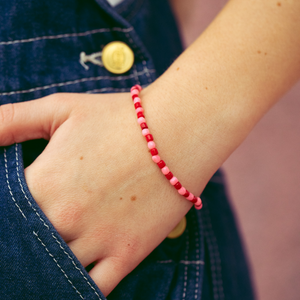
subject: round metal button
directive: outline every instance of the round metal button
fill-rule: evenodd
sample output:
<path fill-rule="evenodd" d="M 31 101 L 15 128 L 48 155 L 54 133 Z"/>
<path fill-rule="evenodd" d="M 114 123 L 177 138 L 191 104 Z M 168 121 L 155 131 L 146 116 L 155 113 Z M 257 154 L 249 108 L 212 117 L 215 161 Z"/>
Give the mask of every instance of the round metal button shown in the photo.
<path fill-rule="evenodd" d="M 118 41 L 115 41 L 108 44 L 103 48 L 102 53 L 102 61 L 105 68 L 112 73 L 117 74 L 121 74 L 127 72 L 132 66 L 134 62 L 134 55 L 133 51 L 129 48 L 129 46 L 122 42 Z"/>
<path fill-rule="evenodd" d="M 186 217 L 184 217 L 170 233 L 167 237 L 171 239 L 177 238 L 178 237 L 182 235 L 185 230 L 187 222 L 186 219 Z"/>

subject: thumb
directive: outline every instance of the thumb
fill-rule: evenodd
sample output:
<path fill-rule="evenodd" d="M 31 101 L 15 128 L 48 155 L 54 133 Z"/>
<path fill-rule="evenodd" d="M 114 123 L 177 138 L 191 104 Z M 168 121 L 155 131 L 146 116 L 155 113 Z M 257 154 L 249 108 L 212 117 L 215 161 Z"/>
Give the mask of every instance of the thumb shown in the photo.
<path fill-rule="evenodd" d="M 49 140 L 55 131 L 69 116 L 71 109 L 68 101 L 60 101 L 56 95 L 52 95 L 39 99 L 26 102 L 1 105 L 0 108 L 0 146 L 6 146 L 15 143 L 23 142 L 27 140 L 43 138 Z"/>

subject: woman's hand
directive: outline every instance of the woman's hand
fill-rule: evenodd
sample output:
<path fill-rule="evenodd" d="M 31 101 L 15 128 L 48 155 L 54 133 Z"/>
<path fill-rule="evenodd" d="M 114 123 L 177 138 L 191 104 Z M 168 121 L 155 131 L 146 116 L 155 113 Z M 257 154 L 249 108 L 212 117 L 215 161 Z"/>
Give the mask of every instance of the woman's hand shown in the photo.
<path fill-rule="evenodd" d="M 192 205 L 176 193 L 152 161 L 147 146 L 136 119 L 135 111 L 129 94 L 88 95 L 80 94 L 55 94 L 42 99 L 18 104 L 1 105 L 2 121 L 0 135 L 1 146 L 30 139 L 40 138 L 51 139 L 44 152 L 24 171 L 30 191 L 38 204 L 84 266 L 95 263 L 95 267 L 90 271 L 90 275 L 102 291 L 106 295 L 160 243 L 176 225 Z"/>
<path fill-rule="evenodd" d="M 136 117 L 129 94 L 94 95 L 58 94 L 40 100 L 12 105 L 5 105 L 0 108 L 0 145 L 37 138 L 50 138 L 50 142 L 46 149 L 26 171 L 26 178 L 32 194 L 50 220 L 84 266 L 97 262 L 90 274 L 106 296 L 116 285 L 127 274 L 161 242 L 189 209 L 191 205 L 171 187 L 151 160 L 145 141 L 136 122 Z M 299 78 L 300 54 L 300 33 L 300 1 L 285 1 L 280 6 L 272 0 L 264 1 L 245 1 L 231 0 L 207 29 L 172 65 L 166 72 L 141 94 L 147 122 L 157 141 L 158 149 L 172 171 L 179 176 L 184 186 L 195 194 L 200 194 L 206 183 L 215 171 L 238 146 L 262 116 Z"/>

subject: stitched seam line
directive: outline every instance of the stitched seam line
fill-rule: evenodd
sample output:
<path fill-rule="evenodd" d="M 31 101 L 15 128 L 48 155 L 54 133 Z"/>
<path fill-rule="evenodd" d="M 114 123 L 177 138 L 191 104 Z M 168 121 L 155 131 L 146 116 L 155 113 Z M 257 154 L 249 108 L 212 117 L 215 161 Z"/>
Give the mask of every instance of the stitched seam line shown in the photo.
<path fill-rule="evenodd" d="M 52 232 L 52 236 L 56 241 L 59 245 L 60 247 L 67 256 L 71 261 L 74 266 L 80 273 L 86 281 L 90 287 L 98 297 L 100 299 L 101 299 L 99 294 L 97 293 L 95 289 L 90 283 L 88 280 L 88 279 L 83 273 L 80 268 L 78 268 L 71 256 L 66 252 L 62 245 L 59 241 Z"/>
<path fill-rule="evenodd" d="M 34 211 L 38 217 L 41 222 L 42 220 L 43 225 L 49 230 L 50 230 L 49 226 L 48 226 L 38 213 L 36 210 L 32 205 L 25 192 L 20 178 L 19 171 L 19 161 L 18 154 L 17 149 L 18 151 L 18 144 L 16 144 L 15 147 L 16 165 L 18 181 L 22 192 L 25 198 L 30 206 Z M 71 261 L 74 266 L 80 273 L 87 282 L 90 287 L 94 292 L 100 300 L 102 300 L 101 299 L 98 293 L 97 293 L 95 289 L 90 283 L 86 277 L 80 269 L 75 263 L 71 256 L 66 252 L 62 245 L 58 240 L 52 232 L 51 234 L 54 239 L 59 245 L 59 246 Z"/>
<path fill-rule="evenodd" d="M 195 292 L 194 299 L 198 299 L 199 286 L 200 270 L 199 264 L 197 264 L 196 267 L 195 288 Z M 199 235 L 197 230 L 194 231 L 195 236 L 194 241 L 195 241 L 196 255 L 196 261 L 199 261 Z M 197 224 L 196 223 L 195 216 L 196 215 L 192 214 L 193 224 L 193 228 L 198 228 Z M 200 292 L 201 294 L 201 291 Z"/>
<path fill-rule="evenodd" d="M 144 71 L 140 71 L 142 72 L 137 72 L 137 74 L 133 74 L 126 76 L 110 77 L 112 76 L 101 76 L 85 78 L 60 83 L 56 83 L 49 85 L 44 86 L 42 87 L 38 87 L 26 90 L 8 92 L 0 93 L 0 96 L 7 96 L 17 94 L 21 94 L 28 93 L 40 90 L 44 90 L 55 87 L 59 87 L 69 85 L 85 82 L 90 81 L 95 81 L 109 79 L 107 80 L 117 81 L 129 79 L 133 78 L 137 75 L 142 75 L 146 72 Z M 154 70 L 149 70 L 149 71 L 154 73 L 156 71 Z"/>
<path fill-rule="evenodd" d="M 135 76 L 136 83 L 140 85 L 141 85 L 138 74 L 137 69 L 135 63 L 133 66 L 133 72 Z"/>
<path fill-rule="evenodd" d="M 87 93 L 97 93 L 106 91 L 121 92 L 126 92 L 130 91 L 130 88 L 120 88 L 106 87 L 108 88 L 95 89 L 84 92 Z M 142 85 L 143 88 L 149 85 Z"/>
<path fill-rule="evenodd" d="M 98 93 L 106 91 L 124 92 L 126 92 L 130 91 L 130 88 L 120 88 L 106 87 L 108 88 L 95 89 L 84 92 L 87 93 Z"/>
<path fill-rule="evenodd" d="M 188 272 L 188 265 L 186 264 L 184 268 L 184 280 L 183 289 L 182 300 L 184 300 L 186 297 L 187 279 L 188 280 L 187 274 Z M 186 231 L 186 242 L 185 257 L 185 261 L 188 261 L 189 243 L 189 233 L 187 229 Z"/>
<path fill-rule="evenodd" d="M 24 218 L 27 220 L 26 216 L 24 214 L 16 202 L 13 195 L 8 178 L 7 158 L 6 154 L 6 150 L 4 147 L 4 159 L 5 163 L 6 177 L 9 190 L 11 196 L 18 209 Z M 43 242 L 39 239 L 38 235 L 34 232 L 33 232 L 45 248 L 49 255 L 52 257 L 56 264 L 63 273 L 66 278 L 71 285 L 79 295 L 82 299 L 84 299 L 81 294 L 75 287 L 59 264 L 52 254 L 51 254 Z M 17 150 L 17 144 L 15 149 Z"/>
<path fill-rule="evenodd" d="M 6 154 L 6 150 L 4 147 L 4 156 L 5 166 L 6 178 L 6 182 L 8 186 L 9 192 L 14 203 L 18 209 L 19 211 L 26 220 L 27 220 L 27 219 L 23 212 L 17 203 L 13 195 L 10 185 L 8 175 L 7 158 Z"/>
<path fill-rule="evenodd" d="M 39 213 L 37 211 L 32 205 L 24 191 L 23 186 L 20 179 L 19 170 L 19 160 L 17 152 L 18 148 L 17 143 L 15 146 L 16 165 L 17 176 L 18 180 L 21 190 L 27 201 L 27 202 L 32 209 L 33 209 L 35 213 L 42 222 L 45 227 L 49 230 L 49 227 L 41 217 Z"/>
<path fill-rule="evenodd" d="M 202 249 L 201 253 L 204 259 L 205 259 L 204 239 L 203 226 L 203 220 L 202 213 L 200 213 L 200 217 L 198 219 L 197 217 L 196 223 L 197 221 L 199 228 L 200 226 L 201 236 L 201 246 L 202 244 L 201 251 Z M 198 283 L 200 287 L 199 292 L 199 299 L 202 299 L 203 279 L 205 270 L 203 268 L 203 276 L 198 279 L 200 279 Z M 200 252 L 200 248 L 199 250 L 198 254 Z M 197 253 L 197 250 L 196 251 Z"/>
<path fill-rule="evenodd" d="M 79 33 L 71 33 L 55 35 L 47 36 L 35 37 L 37 38 L 22 39 L 10 41 L 0 42 L 0 45 L 8 45 L 20 43 L 25 43 L 37 41 L 41 40 L 54 39 L 59 39 L 71 37 L 77 37 L 86 36 L 92 34 L 108 32 L 113 31 L 118 31 L 122 32 L 127 33 L 133 30 L 133 26 L 129 28 L 124 28 L 126 29 L 120 28 L 104 28 L 91 30 Z"/>
<path fill-rule="evenodd" d="M 136 46 L 136 43 L 134 43 L 132 38 L 130 34 L 128 33 L 129 32 L 125 33 L 125 35 L 127 39 L 130 44 L 130 45 L 135 51 L 141 60 L 145 59 L 144 58 L 143 54 L 142 54 L 140 49 Z"/>
<path fill-rule="evenodd" d="M 194 265 L 204 265 L 205 263 L 204 261 L 200 260 L 190 261 L 182 260 L 178 262 L 181 264 L 190 265 L 196 264 Z M 171 260 L 168 260 L 164 261 L 157 261 L 156 263 L 166 264 L 169 263 L 176 263 L 175 261 Z"/>
<path fill-rule="evenodd" d="M 224 293 L 222 276 L 221 261 L 218 246 L 217 241 L 212 228 L 211 220 L 208 209 L 209 209 L 207 205 L 206 206 L 205 213 L 206 225 L 205 236 L 206 236 L 209 252 L 211 268 L 212 279 L 213 283 L 213 289 L 214 299 L 217 300 L 223 300 L 224 298 Z"/>
<path fill-rule="evenodd" d="M 45 249 L 49 255 L 53 260 L 61 271 L 66 278 L 67 280 L 75 290 L 78 295 L 79 295 L 81 299 L 85 299 L 84 298 L 82 295 L 76 288 L 65 272 L 59 264 L 57 260 L 55 258 L 50 252 L 46 246 L 39 237 L 37 233 L 33 231 L 33 233 L 40 242 Z"/>
<path fill-rule="evenodd" d="M 147 67 L 147 65 L 146 61 L 141 62 L 143 63 L 143 69 L 148 79 L 148 82 L 151 83 L 152 81 L 150 73 L 150 71 Z"/>

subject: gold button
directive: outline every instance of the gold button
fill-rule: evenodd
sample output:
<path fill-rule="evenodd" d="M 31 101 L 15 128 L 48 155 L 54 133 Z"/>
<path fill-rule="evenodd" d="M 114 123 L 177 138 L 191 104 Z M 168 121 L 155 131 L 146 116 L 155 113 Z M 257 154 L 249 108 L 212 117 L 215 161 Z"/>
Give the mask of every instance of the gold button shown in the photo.
<path fill-rule="evenodd" d="M 182 235 L 185 230 L 187 222 L 186 219 L 186 217 L 184 217 L 171 232 L 167 237 L 171 239 L 177 238 L 178 237 Z"/>
<path fill-rule="evenodd" d="M 102 53 L 102 61 L 105 68 L 112 73 L 117 74 L 121 74 L 127 72 L 132 66 L 134 62 L 134 55 L 133 51 L 129 48 L 129 46 L 122 42 L 118 41 L 115 41 L 108 44 L 103 48 Z"/>

